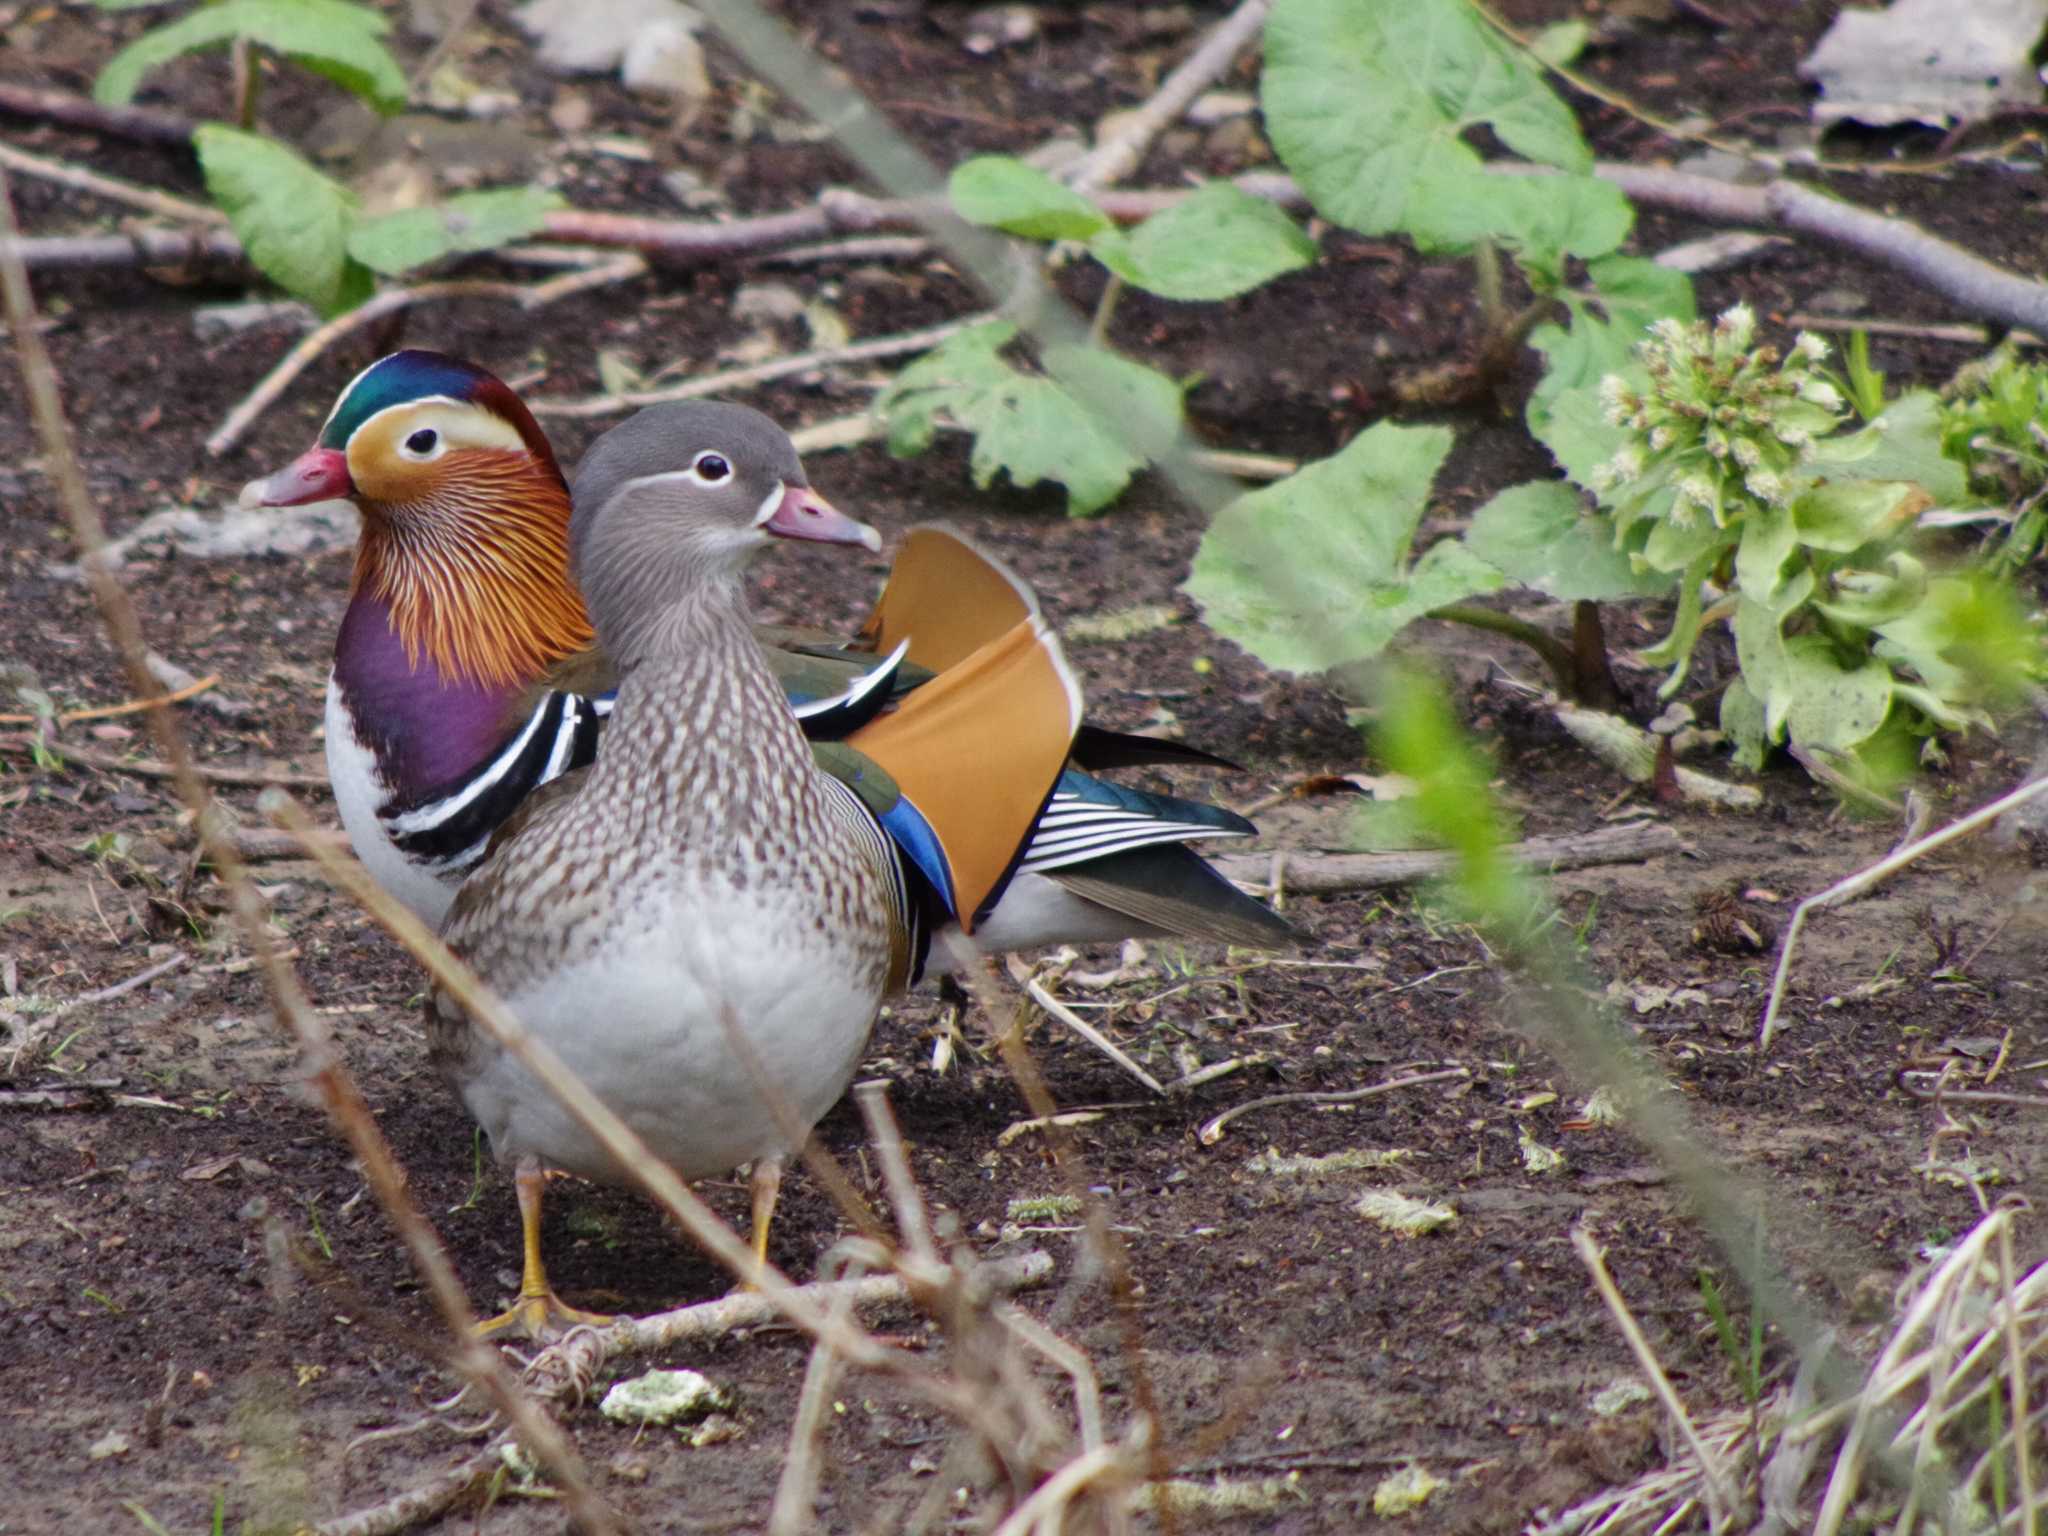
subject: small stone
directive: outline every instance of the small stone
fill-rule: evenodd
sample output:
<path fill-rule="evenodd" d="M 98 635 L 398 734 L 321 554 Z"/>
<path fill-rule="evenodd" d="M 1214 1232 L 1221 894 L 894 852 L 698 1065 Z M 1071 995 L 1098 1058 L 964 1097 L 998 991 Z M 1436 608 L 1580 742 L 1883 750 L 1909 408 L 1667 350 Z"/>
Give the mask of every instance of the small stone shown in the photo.
<path fill-rule="evenodd" d="M 566 89 L 557 93 L 548 110 L 549 121 L 556 130 L 565 135 L 577 135 L 587 131 L 594 118 L 594 110 L 588 95 L 579 90 Z"/>
<path fill-rule="evenodd" d="M 89 1459 L 99 1461 L 126 1454 L 131 1448 L 131 1443 L 123 1433 L 115 1429 L 92 1443 L 88 1450 Z"/>
<path fill-rule="evenodd" d="M 679 1418 L 696 1419 L 731 1406 L 731 1394 L 700 1373 L 686 1370 L 654 1370 L 614 1385 L 605 1395 L 599 1409 L 604 1416 L 622 1424 L 667 1424 Z"/>

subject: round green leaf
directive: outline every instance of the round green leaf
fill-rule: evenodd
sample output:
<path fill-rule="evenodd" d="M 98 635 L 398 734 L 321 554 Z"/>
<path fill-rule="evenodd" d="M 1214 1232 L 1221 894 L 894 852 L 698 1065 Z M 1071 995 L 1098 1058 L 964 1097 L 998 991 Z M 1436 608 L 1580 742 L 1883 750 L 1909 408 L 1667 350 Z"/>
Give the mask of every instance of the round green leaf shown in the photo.
<path fill-rule="evenodd" d="M 958 166 L 949 177 L 948 193 L 956 212 L 968 222 L 1000 229 L 1029 239 L 1087 241 L 1115 226 L 1091 201 L 1034 167 L 1013 157 L 993 155 L 971 159 Z"/>
<path fill-rule="evenodd" d="M 1127 234 L 1110 229 L 1091 242 L 1091 253 L 1130 284 L 1173 301 L 1216 301 L 1242 294 L 1284 273 L 1304 267 L 1315 259 L 1315 243 L 1278 207 L 1227 182 L 1210 182 L 1185 200 L 1152 217 Z"/>

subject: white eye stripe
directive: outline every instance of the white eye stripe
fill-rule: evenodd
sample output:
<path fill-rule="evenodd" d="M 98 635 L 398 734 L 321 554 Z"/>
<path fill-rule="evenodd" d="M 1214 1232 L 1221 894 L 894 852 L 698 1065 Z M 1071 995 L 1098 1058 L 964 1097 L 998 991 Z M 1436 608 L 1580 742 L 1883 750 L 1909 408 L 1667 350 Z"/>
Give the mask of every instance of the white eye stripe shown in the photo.
<path fill-rule="evenodd" d="M 753 526 L 759 527 L 765 525 L 776 513 L 786 492 L 786 487 L 779 479 L 773 485 L 761 503 L 753 520 Z"/>

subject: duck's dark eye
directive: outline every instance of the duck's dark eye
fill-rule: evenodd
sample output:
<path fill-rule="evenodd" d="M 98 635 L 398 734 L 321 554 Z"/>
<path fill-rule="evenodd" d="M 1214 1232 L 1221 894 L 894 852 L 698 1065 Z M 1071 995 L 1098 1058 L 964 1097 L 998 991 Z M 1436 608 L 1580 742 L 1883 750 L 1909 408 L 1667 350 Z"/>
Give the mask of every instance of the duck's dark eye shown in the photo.
<path fill-rule="evenodd" d="M 700 478 L 707 482 L 719 482 L 729 477 L 732 472 L 730 464 L 723 455 L 707 451 L 696 458 L 693 466 Z"/>
<path fill-rule="evenodd" d="M 436 430 L 423 428 L 412 433 L 405 441 L 405 447 L 409 452 L 419 455 L 430 453 L 438 444 L 440 438 Z"/>

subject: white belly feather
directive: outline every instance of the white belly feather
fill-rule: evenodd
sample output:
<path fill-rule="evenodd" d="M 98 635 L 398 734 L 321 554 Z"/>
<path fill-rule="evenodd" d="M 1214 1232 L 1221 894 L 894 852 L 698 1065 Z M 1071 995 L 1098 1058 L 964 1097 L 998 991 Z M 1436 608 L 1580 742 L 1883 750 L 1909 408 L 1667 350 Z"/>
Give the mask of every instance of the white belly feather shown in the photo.
<path fill-rule="evenodd" d="M 644 903 L 627 898 L 614 911 L 620 922 L 596 955 L 566 964 L 506 997 L 516 1014 L 666 1162 L 687 1179 L 721 1174 L 750 1159 L 795 1150 L 784 1124 L 807 1131 L 842 1095 L 861 1059 L 875 1012 L 875 983 L 856 947 L 825 942 L 808 910 L 786 892 L 765 893 L 758 884 L 745 891 L 707 889 Z M 607 1154 L 512 1057 L 485 1044 L 460 1092 L 502 1161 L 530 1154 L 553 1166 L 603 1180 L 622 1176 Z M 709 917 L 708 927 L 687 920 L 690 912 Z"/>

